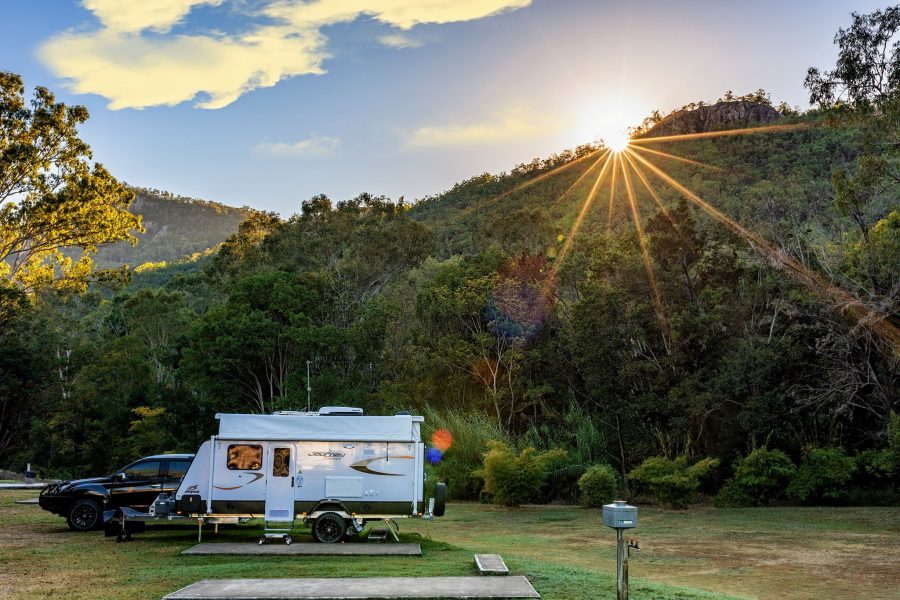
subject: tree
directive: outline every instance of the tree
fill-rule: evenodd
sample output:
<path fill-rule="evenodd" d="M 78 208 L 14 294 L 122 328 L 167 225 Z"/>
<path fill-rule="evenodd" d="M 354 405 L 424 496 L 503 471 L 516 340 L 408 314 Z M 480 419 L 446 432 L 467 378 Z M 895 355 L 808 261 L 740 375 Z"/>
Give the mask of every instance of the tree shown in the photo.
<path fill-rule="evenodd" d="M 175 371 L 177 367 L 180 339 L 190 327 L 196 315 L 188 307 L 183 294 L 162 289 L 156 290 L 142 290 L 133 296 L 122 298 L 122 317 L 127 335 L 133 336 L 139 341 L 144 356 L 152 367 L 157 385 L 175 385 Z"/>
<path fill-rule="evenodd" d="M 322 308 L 326 303 L 322 282 L 314 276 L 272 272 L 245 277 L 237 282 L 227 303 L 210 310 L 194 325 L 189 334 L 190 342 L 186 349 L 184 370 L 196 383 L 216 396 L 220 403 L 231 409 L 244 404 L 261 413 L 273 409 L 273 403 L 290 395 L 289 380 L 311 354 L 308 348 L 300 348 L 296 341 L 301 332 L 320 324 Z"/>
<path fill-rule="evenodd" d="M 845 103 L 858 108 L 881 104 L 895 94 L 900 86 L 900 41 L 892 41 L 900 28 L 900 6 L 894 6 L 868 14 L 852 13 L 852 25 L 846 29 L 839 29 L 833 41 L 839 48 L 837 63 L 834 70 L 822 72 L 816 67 L 809 68 L 804 84 L 810 92 L 810 102 L 824 108 L 833 106 L 837 103 Z"/>
<path fill-rule="evenodd" d="M 848 118 L 860 131 L 860 143 L 852 164 L 833 170 L 832 179 L 835 205 L 841 215 L 850 218 L 856 230 L 846 233 L 837 248 L 838 266 L 832 266 L 832 274 L 870 308 L 869 322 L 885 321 L 888 327 L 894 328 L 900 303 L 900 286 L 896 274 L 898 240 L 896 189 L 900 181 L 900 170 L 897 165 L 898 138 L 900 134 L 900 27 L 900 5 L 864 15 L 853 13 L 851 27 L 838 31 L 834 41 L 839 48 L 835 69 L 824 73 L 810 67 L 805 84 L 810 93 L 810 101 L 825 109 L 847 109 L 832 112 Z M 817 342 L 817 349 L 830 370 L 809 396 L 816 406 L 831 405 L 833 414 L 851 414 L 861 410 L 867 417 L 876 416 L 878 424 L 884 423 L 897 401 L 896 382 L 900 372 L 900 356 L 895 343 L 860 327 L 848 331 L 834 323 Z"/>
<path fill-rule="evenodd" d="M 683 276 L 688 297 L 692 302 L 695 298 L 695 292 L 691 269 L 700 258 L 703 242 L 697 232 L 694 220 L 686 201 L 682 198 L 673 210 L 660 212 L 649 220 L 646 229 L 647 233 L 653 236 L 651 247 L 655 260 L 664 269 L 678 268 Z"/>
<path fill-rule="evenodd" d="M 23 82 L 19 75 L 0 71 L 0 288 L 17 288 L 29 293 L 47 287 L 83 289 L 92 270 L 91 256 L 99 246 L 122 240 L 137 243 L 133 233 L 143 231 L 140 218 L 127 210 L 134 197 L 133 193 L 117 180 L 100 164 L 89 165 L 90 147 L 78 136 L 78 127 L 88 119 L 88 112 L 83 106 L 68 106 L 55 100 L 54 96 L 47 88 L 37 87 L 29 108 L 25 103 Z M 0 307 L 0 315 L 13 309 L 5 302 Z"/>

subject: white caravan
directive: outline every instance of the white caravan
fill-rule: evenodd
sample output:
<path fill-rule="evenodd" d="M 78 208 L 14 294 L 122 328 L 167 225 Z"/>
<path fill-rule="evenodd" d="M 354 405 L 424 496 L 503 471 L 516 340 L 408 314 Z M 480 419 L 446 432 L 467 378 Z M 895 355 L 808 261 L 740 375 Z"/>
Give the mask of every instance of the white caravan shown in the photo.
<path fill-rule="evenodd" d="M 436 486 L 435 498 L 426 505 L 424 498 L 424 471 L 425 449 L 419 432 L 423 417 L 404 414 L 389 416 L 363 416 L 361 408 L 325 407 L 316 412 L 281 412 L 270 415 L 240 414 L 218 414 L 219 432 L 201 446 L 175 494 L 173 510 L 183 516 L 214 522 L 230 518 L 265 518 L 267 537 L 283 537 L 290 543 L 289 532 L 296 518 L 309 523 L 316 541 L 333 543 L 359 532 L 367 520 L 443 516 L 445 489 L 443 483 Z"/>

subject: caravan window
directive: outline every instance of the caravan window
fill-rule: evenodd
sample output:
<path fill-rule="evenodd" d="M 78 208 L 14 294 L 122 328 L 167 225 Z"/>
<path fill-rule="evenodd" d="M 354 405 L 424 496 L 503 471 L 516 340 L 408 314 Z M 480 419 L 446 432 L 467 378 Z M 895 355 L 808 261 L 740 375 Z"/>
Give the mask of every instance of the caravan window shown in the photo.
<path fill-rule="evenodd" d="M 273 458 L 273 470 L 272 475 L 276 477 L 287 477 L 290 473 L 290 448 L 275 448 Z"/>
<path fill-rule="evenodd" d="M 228 445 L 227 456 L 227 468 L 230 470 L 259 470 L 262 466 L 262 447 L 258 445 L 238 444 Z"/>

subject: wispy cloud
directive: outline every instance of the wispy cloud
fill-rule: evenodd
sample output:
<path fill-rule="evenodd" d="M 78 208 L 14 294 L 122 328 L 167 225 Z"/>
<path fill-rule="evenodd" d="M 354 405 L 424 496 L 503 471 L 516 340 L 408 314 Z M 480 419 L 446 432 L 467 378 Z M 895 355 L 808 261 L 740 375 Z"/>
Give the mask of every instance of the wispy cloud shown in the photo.
<path fill-rule="evenodd" d="M 70 31 L 48 40 L 39 50 L 40 58 L 77 93 L 97 94 L 108 99 L 110 109 L 170 106 L 194 99 L 196 108 L 223 108 L 254 89 L 274 86 L 285 78 L 326 72 L 321 65 L 327 56 L 327 41 L 320 28 L 334 23 L 351 22 L 364 15 L 403 31 L 422 23 L 440 24 L 478 19 L 529 5 L 532 0 L 315 0 L 303 3 L 297 0 L 266 0 L 251 5 L 232 0 L 235 10 L 243 9 L 244 33 L 231 34 L 186 31 L 191 11 L 198 6 L 219 6 L 227 0 L 146 0 L 139 2 L 116 0 L 82 0 L 82 5 L 96 16 L 101 26 L 93 31 Z M 401 33 L 385 35 L 379 41 L 393 47 L 415 47 L 417 41 Z"/>
<path fill-rule="evenodd" d="M 311 138 L 289 142 L 275 142 L 263 141 L 252 147 L 253 154 L 275 157 L 305 157 L 309 158 L 329 156 L 335 153 L 341 146 L 341 141 L 338 137 L 316 136 Z"/>
<path fill-rule="evenodd" d="M 514 109 L 498 115 L 494 119 L 475 123 L 434 125 L 421 127 L 413 131 L 406 143 L 407 147 L 418 148 L 475 145 L 506 142 L 538 136 L 560 128 L 560 123 L 553 119 L 535 114 L 523 109 Z"/>
<path fill-rule="evenodd" d="M 191 11 L 194 6 L 207 5 L 215 6 L 222 4 L 225 0 L 147 0 L 136 2 L 124 2 L 120 0 L 82 0 L 83 6 L 94 14 L 108 30 L 120 32 L 138 32 L 144 30 L 152 30 L 157 32 L 164 33 L 168 31 Z"/>
<path fill-rule="evenodd" d="M 283 78 L 307 74 L 322 74 L 321 62 L 324 58 L 321 35 L 311 33 L 304 37 L 290 36 L 283 27 L 265 27 L 238 38 L 186 35 L 153 39 L 135 35 L 105 31 L 92 35 L 69 34 L 61 36 L 42 48 L 41 56 L 57 73 L 70 79 L 69 88 L 76 93 L 93 93 L 109 98 L 108 108 L 113 109 L 174 105 L 194 99 L 198 108 L 216 109 L 229 105 L 245 93 L 256 88 L 273 86 Z"/>
<path fill-rule="evenodd" d="M 411 37 L 402 33 L 397 33 L 380 36 L 377 40 L 383 45 L 399 49 L 408 48 L 417 48 L 423 45 L 422 41 Z"/>

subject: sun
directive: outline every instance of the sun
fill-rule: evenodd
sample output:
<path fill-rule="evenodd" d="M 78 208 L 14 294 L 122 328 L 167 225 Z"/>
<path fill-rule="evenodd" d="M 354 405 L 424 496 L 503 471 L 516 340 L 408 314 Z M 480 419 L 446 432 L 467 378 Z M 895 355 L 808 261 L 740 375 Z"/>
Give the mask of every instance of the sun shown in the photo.
<path fill-rule="evenodd" d="M 603 138 L 604 145 L 615 153 L 619 153 L 625 150 L 629 145 L 631 140 L 627 133 L 623 132 L 620 132 Z"/>

